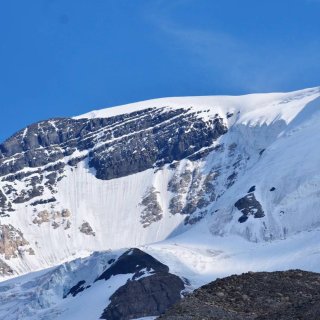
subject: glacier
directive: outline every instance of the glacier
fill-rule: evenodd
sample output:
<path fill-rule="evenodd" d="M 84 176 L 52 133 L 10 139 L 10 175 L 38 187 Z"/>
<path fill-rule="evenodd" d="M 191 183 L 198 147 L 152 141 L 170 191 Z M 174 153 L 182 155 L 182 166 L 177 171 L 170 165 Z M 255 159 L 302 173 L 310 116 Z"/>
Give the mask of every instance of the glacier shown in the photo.
<path fill-rule="evenodd" d="M 320 250 L 319 244 L 320 218 L 319 130 L 320 120 L 320 88 L 313 88 L 287 93 L 252 94 L 241 96 L 221 96 L 164 98 L 94 111 L 66 120 L 52 119 L 24 129 L 1 145 L 0 172 L 2 242 L 0 246 L 0 259 L 4 265 L 0 287 L 0 318 L 12 319 L 98 319 L 115 290 L 125 284 L 132 275 L 118 275 L 105 282 L 93 282 L 106 267 L 109 259 L 116 259 L 128 248 L 138 247 L 169 267 L 171 273 L 185 279 L 186 290 L 192 290 L 216 278 L 247 271 L 270 271 L 296 268 L 319 272 Z M 63 293 L 81 280 L 85 280 L 91 286 L 75 297 L 63 298 Z M 25 157 L 30 149 L 39 156 L 39 163 Z M 84 135 L 73 132 L 86 125 Z M 52 138 L 53 133 L 67 138 Z M 8 173 L 8 166 L 16 169 Z M 36 140 L 31 143 L 28 134 Z"/>

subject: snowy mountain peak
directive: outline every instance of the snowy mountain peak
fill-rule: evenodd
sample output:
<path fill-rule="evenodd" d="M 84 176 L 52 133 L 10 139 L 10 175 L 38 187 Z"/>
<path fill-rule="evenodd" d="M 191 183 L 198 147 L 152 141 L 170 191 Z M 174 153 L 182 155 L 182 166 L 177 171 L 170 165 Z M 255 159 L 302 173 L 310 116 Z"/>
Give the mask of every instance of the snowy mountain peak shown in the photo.
<path fill-rule="evenodd" d="M 145 245 L 190 231 L 204 224 L 213 237 L 237 235 L 254 242 L 282 239 L 294 234 L 315 229 L 320 223 L 317 211 L 319 206 L 318 137 L 320 98 L 319 87 L 287 93 L 257 94 L 241 96 L 186 97 L 157 99 L 96 111 L 74 118 L 51 119 L 34 124 L 18 132 L 0 145 L 0 212 L 1 216 L 0 271 L 6 277 L 44 268 L 98 251 Z"/>
<path fill-rule="evenodd" d="M 292 268 L 319 271 L 320 181 L 319 162 L 320 89 L 314 88 L 288 93 L 257 94 L 241 96 L 191 97 L 157 99 L 96 111 L 74 118 L 51 119 L 31 125 L 15 134 L 0 145 L 0 273 L 3 279 L 26 274 L 0 283 L 1 300 L 0 318 L 13 319 L 79 319 L 94 320 L 100 318 L 111 320 L 140 318 L 153 319 L 181 298 L 186 293 L 218 277 L 251 270 L 278 270 Z"/>
<path fill-rule="evenodd" d="M 312 88 L 285 93 L 270 93 L 250 94 L 239 96 L 203 96 L 175 97 L 154 99 L 118 106 L 99 110 L 95 110 L 79 116 L 74 117 L 74 119 L 93 118 L 108 118 L 131 112 L 139 111 L 150 108 L 163 108 L 167 109 L 184 108 L 189 108 L 193 111 L 207 111 L 206 116 L 211 116 L 217 113 L 222 116 L 236 112 L 242 113 L 238 120 L 242 123 L 248 123 L 249 121 L 263 123 L 269 123 L 278 118 L 284 119 L 286 122 L 290 122 L 303 108 L 306 104 L 320 95 L 320 86 Z"/>

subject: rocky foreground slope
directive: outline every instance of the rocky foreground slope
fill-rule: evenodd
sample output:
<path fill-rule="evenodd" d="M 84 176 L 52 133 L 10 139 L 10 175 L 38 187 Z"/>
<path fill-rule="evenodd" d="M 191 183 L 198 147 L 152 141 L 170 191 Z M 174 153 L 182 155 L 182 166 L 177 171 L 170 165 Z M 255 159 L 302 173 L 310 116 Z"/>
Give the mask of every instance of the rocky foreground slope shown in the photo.
<path fill-rule="evenodd" d="M 292 270 L 281 272 L 260 272 L 256 273 L 252 272 L 246 273 L 238 276 L 234 275 L 221 279 L 219 279 L 200 288 L 188 296 L 165 313 L 166 314 L 158 318 L 162 320 L 247 320 L 268 320 L 272 319 L 283 320 L 291 320 L 295 319 L 306 320 L 318 320 L 320 315 L 320 274 L 296 270 Z"/>

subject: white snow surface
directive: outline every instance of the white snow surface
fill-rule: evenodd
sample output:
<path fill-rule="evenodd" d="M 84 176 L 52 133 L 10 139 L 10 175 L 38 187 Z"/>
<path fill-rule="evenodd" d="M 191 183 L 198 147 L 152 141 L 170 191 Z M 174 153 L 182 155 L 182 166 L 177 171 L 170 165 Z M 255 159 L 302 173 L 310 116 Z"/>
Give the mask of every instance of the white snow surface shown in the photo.
<path fill-rule="evenodd" d="M 250 271 L 275 271 L 296 268 L 320 273 L 320 228 L 291 236 L 284 240 L 277 240 L 269 242 L 251 242 L 239 236 L 214 237 L 210 231 L 210 221 L 206 219 L 185 233 L 170 239 L 157 243 L 140 247 L 145 251 L 169 266 L 170 272 L 189 280 L 190 284 L 185 288 L 189 291 L 216 279 L 233 274 L 239 274 Z M 79 259 L 48 271 L 42 271 L 5 281 L 0 284 L 0 318 L 10 320 L 62 319 L 67 320 L 79 319 L 84 320 L 98 320 L 104 309 L 108 306 L 110 296 L 132 276 L 131 274 L 117 275 L 106 281 L 93 282 L 95 278 L 99 276 L 110 258 L 119 256 L 122 251 L 115 252 L 97 253 L 85 259 Z M 65 300 L 62 295 L 81 280 L 85 280 L 90 287 L 74 297 L 68 296 Z"/>
<path fill-rule="evenodd" d="M 97 110 L 78 116 L 74 117 L 75 119 L 88 118 L 105 118 L 123 114 L 128 112 L 132 112 L 152 107 L 159 108 L 172 108 L 191 107 L 193 111 L 197 110 L 210 109 L 211 112 L 222 114 L 229 112 L 240 112 L 241 114 L 237 122 L 238 123 L 254 125 L 264 123 L 269 124 L 275 120 L 282 119 L 288 123 L 303 109 L 304 105 L 319 96 L 319 87 L 307 89 L 286 93 L 251 94 L 239 96 L 201 96 L 179 97 L 164 98 L 148 100 L 130 104 Z"/>
<path fill-rule="evenodd" d="M 0 319 L 98 319 L 107 305 L 110 295 L 128 279 L 130 275 L 114 277 L 108 281 L 92 282 L 105 266 L 107 260 L 122 253 L 124 248 L 139 247 L 170 267 L 170 272 L 190 280 L 190 291 L 218 277 L 250 271 L 267 271 L 300 268 L 306 270 L 320 272 L 320 147 L 320 88 L 313 88 L 287 93 L 255 94 L 242 96 L 190 97 L 155 99 L 91 112 L 74 118 L 109 117 L 151 107 L 171 108 L 184 107 L 193 111 L 210 110 L 200 116 L 210 118 L 217 114 L 223 118 L 229 131 L 214 143 L 225 145 L 225 152 L 212 152 L 204 159 L 196 161 L 182 160 L 174 170 L 167 165 L 157 170 L 151 169 L 125 177 L 106 181 L 96 179 L 85 161 L 80 162 L 76 168 L 67 168 L 63 179 L 59 182 L 56 197 L 62 209 L 69 209 L 71 213 L 71 227 L 53 229 L 49 223 L 44 223 L 39 226 L 32 223 L 34 216 L 30 207 L 22 204 L 12 216 L 1 218 L 3 224 L 10 223 L 21 230 L 35 252 L 34 256 L 24 254 L 20 257 L 3 260 L 15 270 L 16 275 L 42 270 L 2 282 L 0 286 Z M 206 207 L 208 214 L 197 224 L 184 226 L 185 215 L 170 214 L 169 203 L 174 194 L 168 190 L 168 183 L 174 175 L 183 172 L 186 168 L 197 169 L 203 175 L 218 167 L 220 174 L 215 181 L 216 192 L 221 196 Z M 142 198 L 151 187 L 155 188 L 163 213 L 162 219 L 143 229 L 140 219 Z M 256 186 L 255 195 L 266 215 L 262 218 L 249 217 L 245 223 L 237 222 L 241 214 L 233 204 L 246 194 L 251 186 Z M 237 159 L 228 156 L 228 148 L 234 144 L 241 159 L 236 181 L 232 186 L 226 188 L 226 182 Z M 62 298 L 63 292 L 83 279 L 92 286 L 75 297 Z M 78 230 L 84 221 L 89 222 L 96 236 L 85 235 Z M 101 252 L 88 257 L 94 251 Z"/>

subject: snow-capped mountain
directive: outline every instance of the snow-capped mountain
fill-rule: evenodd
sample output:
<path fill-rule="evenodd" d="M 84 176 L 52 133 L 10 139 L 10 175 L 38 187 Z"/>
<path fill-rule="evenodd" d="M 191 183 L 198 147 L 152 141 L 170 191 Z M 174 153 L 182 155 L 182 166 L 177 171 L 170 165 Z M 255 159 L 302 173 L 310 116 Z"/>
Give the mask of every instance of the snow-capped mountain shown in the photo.
<path fill-rule="evenodd" d="M 31 319 L 50 318 L 76 319 L 77 312 L 84 312 L 84 302 L 98 295 L 100 300 L 89 309 L 86 319 L 96 319 L 103 315 L 125 312 L 141 316 L 158 315 L 164 300 L 147 313 L 112 309 L 112 301 L 122 301 L 121 287 L 129 284 L 145 287 L 156 278 L 165 286 L 166 281 L 175 281 L 177 290 L 191 290 L 219 276 L 251 270 L 271 270 L 297 267 L 313 271 L 320 271 L 319 227 L 320 223 L 320 183 L 319 164 L 320 88 L 314 88 L 287 93 L 255 94 L 240 96 L 217 96 L 156 99 L 92 112 L 73 118 L 52 119 L 34 124 L 18 132 L 0 145 L 0 271 L 4 278 L 39 270 L 37 273 L 6 281 L 0 288 L 3 307 L 0 314 L 7 319 Z M 127 248 L 139 247 L 153 262 L 154 267 L 139 262 L 140 270 L 119 270 L 107 279 L 99 277 L 132 253 Z M 78 259 L 46 271 L 42 270 L 74 259 Z M 172 292 L 171 303 L 178 292 Z M 88 257 L 94 251 L 101 252 Z"/>

